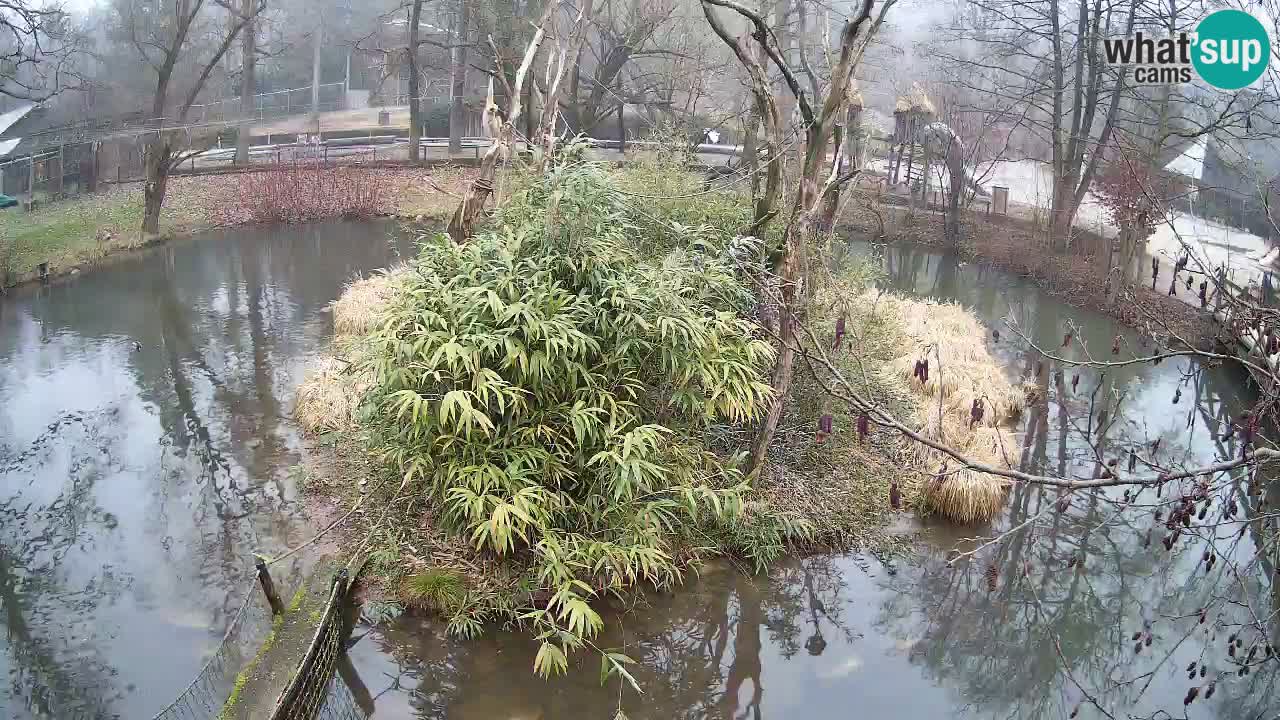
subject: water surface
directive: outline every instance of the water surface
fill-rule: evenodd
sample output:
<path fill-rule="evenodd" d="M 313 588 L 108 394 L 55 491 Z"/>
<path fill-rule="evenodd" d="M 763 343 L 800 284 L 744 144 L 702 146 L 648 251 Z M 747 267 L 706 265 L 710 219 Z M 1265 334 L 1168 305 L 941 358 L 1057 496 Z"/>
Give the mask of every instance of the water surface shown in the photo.
<path fill-rule="evenodd" d="M 9 718 L 149 718 L 192 680 L 243 596 L 255 552 L 275 553 L 312 535 L 289 470 L 299 461 L 300 436 L 289 418 L 293 393 L 307 362 L 331 337 L 331 320 L 323 310 L 352 276 L 388 265 L 397 255 L 384 226 L 334 223 L 301 228 L 245 229 L 210 233 L 150 251 L 50 287 L 27 287 L 0 300 L 0 602 L 6 631 L 0 637 L 0 715 Z M 286 581 L 301 569 L 300 561 L 275 570 Z"/>
<path fill-rule="evenodd" d="M 271 554 L 311 536 L 292 474 L 303 443 L 287 416 L 302 369 L 332 334 L 325 307 L 348 278 L 394 260 L 383 226 L 338 225 L 218 233 L 170 246 L 50 288 L 30 288 L 0 302 L 0 596 L 6 631 L 0 639 L 0 715 L 17 718 L 148 718 L 188 683 L 216 644 L 245 584 L 254 549 Z M 638 608 L 609 608 L 602 644 L 633 656 L 643 696 L 616 683 L 600 686 L 596 659 L 581 655 L 566 677 L 544 682 L 530 672 L 535 647 L 524 634 L 497 629 L 470 643 L 450 639 L 438 621 L 409 614 L 379 627 L 360 623 L 341 674 L 353 706 L 376 718 L 611 718 L 620 707 L 630 718 L 1065 717 L 1090 696 L 1117 717 L 1182 717 L 1188 663 L 1204 661 L 1207 679 L 1219 678 L 1214 698 L 1191 705 L 1188 717 L 1273 718 L 1280 712 L 1276 662 L 1237 678 L 1224 638 L 1252 615 L 1265 617 L 1274 641 L 1277 598 L 1270 558 L 1235 580 L 1226 561 L 1206 573 L 1200 555 L 1210 541 L 1224 558 L 1251 558 L 1262 524 L 1225 524 L 1170 556 L 1158 544 L 1164 526 L 1109 492 L 1068 498 L 1061 513 L 1055 492 L 1019 487 L 993 529 L 924 524 L 918 554 L 888 562 L 857 555 L 828 555 L 784 562 L 758 577 L 726 563 L 712 565 L 682 588 L 646 598 Z M 991 347 L 1015 377 L 1036 386 L 1041 400 L 1023 415 L 1015 461 L 1020 467 L 1092 477 L 1105 462 L 1160 439 L 1162 460 L 1201 464 L 1240 452 L 1224 428 L 1253 401 L 1242 373 L 1183 360 L 1097 372 L 1045 367 L 1018 334 L 1045 348 L 1059 348 L 1067 331 L 1075 340 L 1064 352 L 1108 356 L 1117 333 L 1126 353 L 1144 342 L 1104 317 L 1067 308 L 1029 282 L 921 249 L 856 247 L 884 267 L 886 288 L 963 303 L 1003 334 Z M 966 538 L 1027 523 L 1005 543 L 981 548 Z M 1240 482 L 1225 489 L 1249 517 L 1263 513 Z M 967 562 L 947 563 L 955 547 L 974 552 Z M 1149 631 L 1153 642 L 1134 651 L 1132 635 Z M 1086 703 L 1079 717 L 1105 716 Z M 301 573 L 301 560 L 279 574 Z M 1197 623 L 1203 607 L 1213 622 Z"/>

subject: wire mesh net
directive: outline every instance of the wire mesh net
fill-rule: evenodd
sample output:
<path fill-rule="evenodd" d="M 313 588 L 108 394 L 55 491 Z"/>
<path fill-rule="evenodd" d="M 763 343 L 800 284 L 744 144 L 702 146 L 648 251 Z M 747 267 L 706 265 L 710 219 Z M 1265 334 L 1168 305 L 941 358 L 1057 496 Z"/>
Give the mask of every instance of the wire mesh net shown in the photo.
<path fill-rule="evenodd" d="M 341 697 L 335 697 L 330 708 L 330 698 L 338 693 L 336 686 L 346 689 L 340 678 L 335 678 L 335 670 L 340 657 L 344 652 L 345 626 L 342 613 L 348 582 L 347 574 L 344 569 L 335 577 L 331 593 L 312 641 L 289 684 L 281 695 L 270 720 L 316 720 L 320 717 L 347 718 L 364 716 L 337 714 L 349 709 L 356 709 L 354 702 L 343 703 Z M 327 708 L 331 714 L 321 714 L 322 708 Z"/>
<path fill-rule="evenodd" d="M 154 716 L 152 720 L 211 720 L 218 718 L 240 671 L 255 654 L 259 645 L 271 630 L 271 616 L 262 603 L 254 601 L 260 593 L 256 577 L 251 575 L 246 583 L 243 598 L 229 621 L 221 641 L 195 678 L 173 701 Z"/>

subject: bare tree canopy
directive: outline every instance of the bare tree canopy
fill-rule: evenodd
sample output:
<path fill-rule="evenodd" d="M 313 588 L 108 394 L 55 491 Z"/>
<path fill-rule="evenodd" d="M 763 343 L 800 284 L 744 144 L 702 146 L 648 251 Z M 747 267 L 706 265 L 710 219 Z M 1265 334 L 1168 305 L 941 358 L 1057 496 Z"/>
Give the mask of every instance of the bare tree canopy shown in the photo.
<path fill-rule="evenodd" d="M 37 101 L 45 99 L 65 89 L 78 86 L 78 66 L 75 61 L 78 48 L 77 36 L 72 27 L 70 18 L 59 5 L 27 0 L 0 0 L 0 94 L 18 99 Z"/>

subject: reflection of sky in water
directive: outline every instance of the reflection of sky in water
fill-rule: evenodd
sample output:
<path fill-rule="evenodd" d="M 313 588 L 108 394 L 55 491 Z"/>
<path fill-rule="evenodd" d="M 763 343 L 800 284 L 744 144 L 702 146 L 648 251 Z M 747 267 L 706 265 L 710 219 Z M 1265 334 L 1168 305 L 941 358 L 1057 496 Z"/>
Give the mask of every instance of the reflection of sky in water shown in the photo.
<path fill-rule="evenodd" d="M 629 718 L 915 718 L 966 717 L 1034 720 L 1067 716 L 1083 696 L 1062 671 L 1064 663 L 1091 693 L 1121 679 L 1139 678 L 1150 687 L 1106 692 L 1106 705 L 1121 717 L 1150 715 L 1162 709 L 1181 717 L 1187 663 L 1202 656 L 1211 672 L 1226 672 L 1221 640 L 1206 638 L 1195 618 L 1210 588 L 1196 569 L 1202 547 L 1188 545 L 1173 562 L 1140 543 L 1153 518 L 1147 512 L 1128 511 L 1108 528 L 1120 492 L 1076 498 L 1069 513 L 1054 513 L 1057 493 L 1031 488 L 1011 493 L 1004 526 L 1048 510 L 1030 543 L 1024 534 L 978 553 L 976 562 L 947 566 L 948 550 L 985 530 L 927 524 L 918 554 L 887 566 L 857 556 L 823 556 L 781 562 L 764 577 L 748 578 L 720 565 L 711 565 L 682 589 L 650 597 L 652 607 L 608 617 L 599 646 L 624 651 L 636 659 L 635 674 L 646 695 L 623 692 L 623 708 Z M 375 718 L 612 718 L 618 702 L 618 683 L 599 687 L 597 659 L 585 653 L 566 677 L 544 682 L 530 672 L 537 646 L 522 635 L 494 631 L 471 644 L 447 639 L 439 622 L 409 615 L 384 628 L 358 627 L 351 655 Z M 1033 460 L 1056 471 L 1060 451 L 1070 472 L 1089 476 L 1095 469 L 1084 438 L 1093 388 L 1124 396 L 1104 441 L 1104 458 L 1162 437 L 1161 459 L 1205 463 L 1237 450 L 1229 442 L 1220 449 L 1199 415 L 1187 430 L 1197 396 L 1207 399 L 1212 412 L 1239 415 L 1245 393 L 1242 376 L 1224 369 L 1199 371 L 1187 359 L 1109 372 L 1105 378 L 1085 369 L 1073 394 L 1068 370 L 1064 416 L 1051 381 L 1043 441 L 1032 447 Z M 1029 283 L 971 265 L 960 267 L 919 250 L 895 249 L 886 261 L 886 285 L 961 301 L 994 327 L 1010 316 L 1042 347 L 1057 352 L 1070 319 L 1081 325 L 1068 352 L 1081 352 L 1081 341 L 1106 360 L 1118 327 L 1109 319 L 1064 307 Z M 1240 718 L 1273 717 L 1280 709 L 1274 669 L 1220 683 L 1212 700 L 1192 707 L 1192 717 Z M 1013 373 L 1033 380 L 1035 364 L 1002 325 L 1003 338 L 994 351 Z M 1153 645 L 1135 656 L 1130 637 L 1147 620 L 1155 621 Z M 990 564 L 998 567 L 996 590 L 989 591 L 985 572 Z M 1085 573 L 1067 568 L 1071 556 L 1086 558 Z M 1170 402 L 1177 387 L 1183 392 L 1179 405 Z M 1016 579 L 1028 564 L 1031 580 Z M 1065 445 L 1059 420 L 1068 419 Z M 1086 706 L 1079 717 L 1100 717 Z M 1140 350 L 1135 334 L 1123 335 Z M 1240 550 L 1253 552 L 1247 537 Z"/>
<path fill-rule="evenodd" d="M 277 552 L 310 536 L 287 471 L 297 460 L 301 441 L 288 418 L 294 388 L 308 359 L 328 337 L 328 319 L 321 311 L 353 274 L 385 266 L 393 256 L 378 232 L 336 224 L 318 229 L 254 230 L 181 242 L 50 288 L 21 290 L 0 303 L 0 595 L 8 631 L 0 637 L 0 705 L 6 717 L 149 717 L 190 681 L 217 643 L 250 575 L 253 551 Z M 286 585 L 301 565 L 278 570 Z"/>

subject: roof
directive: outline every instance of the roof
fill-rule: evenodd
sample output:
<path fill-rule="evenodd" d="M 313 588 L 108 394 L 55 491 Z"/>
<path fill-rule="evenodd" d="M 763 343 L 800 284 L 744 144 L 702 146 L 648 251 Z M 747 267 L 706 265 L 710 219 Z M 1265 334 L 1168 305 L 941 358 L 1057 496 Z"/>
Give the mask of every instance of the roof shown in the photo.
<path fill-rule="evenodd" d="M 895 113 L 902 112 L 922 112 L 931 115 L 936 115 L 936 109 L 921 86 L 917 82 L 913 82 L 909 93 L 898 98 L 895 104 Z"/>
<path fill-rule="evenodd" d="M 36 103 L 27 103 L 12 110 L 0 114 L 0 158 L 9 154 L 21 142 L 21 137 L 4 138 L 5 132 L 15 125 L 32 111 L 36 107 Z"/>
<path fill-rule="evenodd" d="M 28 103 L 16 107 L 18 108 L 0 114 L 0 135 L 3 135 L 6 130 L 27 115 L 32 109 L 36 107 L 35 103 Z"/>
<path fill-rule="evenodd" d="M 1189 144 L 1186 150 L 1164 166 L 1166 170 L 1198 180 L 1202 179 L 1205 160 L 1206 147 L 1207 143 L 1202 137 Z"/>

